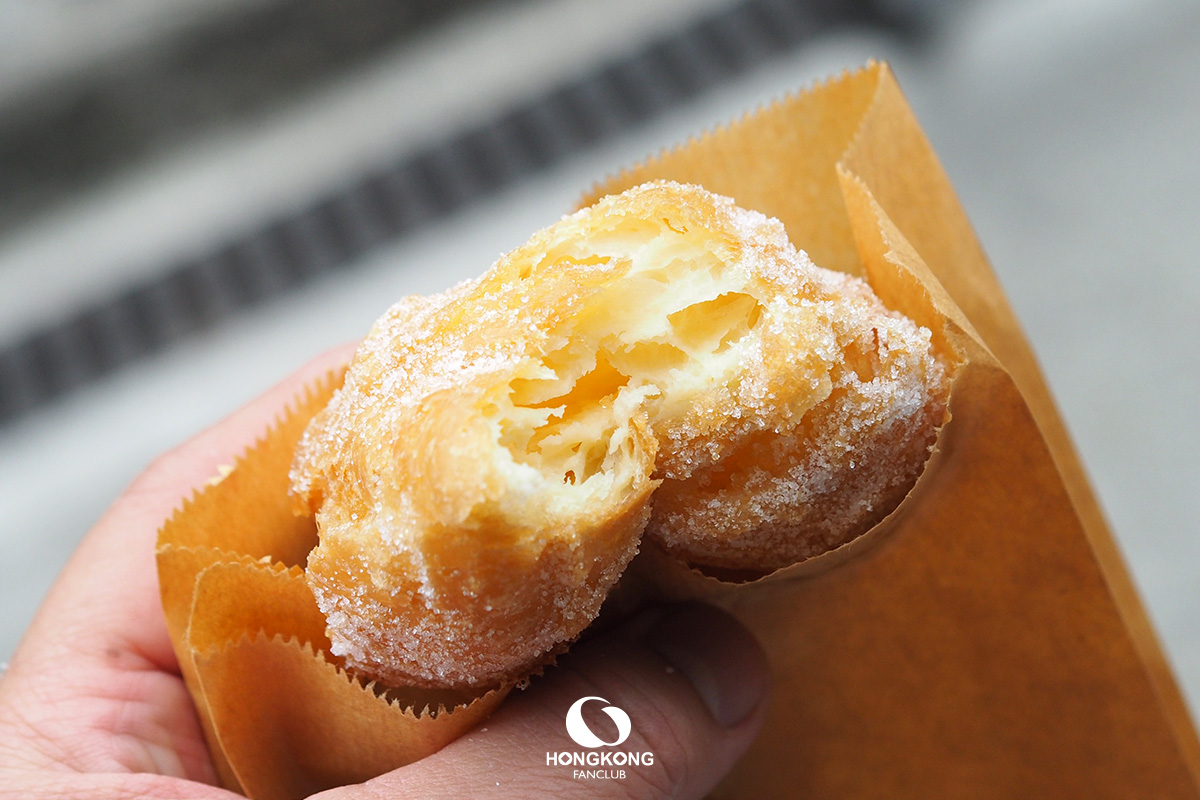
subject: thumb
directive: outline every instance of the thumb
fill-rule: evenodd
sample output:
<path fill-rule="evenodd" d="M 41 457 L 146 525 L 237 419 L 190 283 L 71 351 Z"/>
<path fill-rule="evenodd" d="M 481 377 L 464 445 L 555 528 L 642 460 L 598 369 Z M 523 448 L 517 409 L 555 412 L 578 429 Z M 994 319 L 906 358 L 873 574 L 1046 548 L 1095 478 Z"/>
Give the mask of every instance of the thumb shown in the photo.
<path fill-rule="evenodd" d="M 705 605 L 687 604 L 653 609 L 620 627 L 578 644 L 527 691 L 513 694 L 485 724 L 432 756 L 358 786 L 333 790 L 321 800 L 356 800 L 369 797 L 484 798 L 555 796 L 598 798 L 704 797 L 750 745 L 763 721 L 769 679 L 766 657 L 753 636 L 727 613 Z M 566 724 L 567 714 L 581 698 L 594 698 L 579 705 L 584 729 L 575 721 L 573 741 Z"/>

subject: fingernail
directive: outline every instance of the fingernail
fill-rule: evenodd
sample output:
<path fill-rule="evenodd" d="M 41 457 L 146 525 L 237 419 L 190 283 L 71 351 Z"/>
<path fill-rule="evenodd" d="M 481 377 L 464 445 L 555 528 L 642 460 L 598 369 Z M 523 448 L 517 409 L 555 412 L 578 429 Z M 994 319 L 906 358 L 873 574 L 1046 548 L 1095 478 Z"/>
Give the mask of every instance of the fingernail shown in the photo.
<path fill-rule="evenodd" d="M 754 636 L 730 615 L 713 607 L 697 603 L 669 606 L 644 635 L 643 641 L 690 682 L 716 721 L 724 727 L 734 727 L 749 717 L 764 700 L 769 685 L 769 673 L 765 655 Z"/>

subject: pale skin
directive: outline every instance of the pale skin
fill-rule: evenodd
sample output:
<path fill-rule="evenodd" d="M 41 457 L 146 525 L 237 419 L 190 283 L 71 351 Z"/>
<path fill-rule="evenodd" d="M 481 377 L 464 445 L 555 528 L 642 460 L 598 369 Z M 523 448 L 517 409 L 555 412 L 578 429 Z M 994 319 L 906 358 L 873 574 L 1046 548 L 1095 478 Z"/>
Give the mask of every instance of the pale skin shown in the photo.
<path fill-rule="evenodd" d="M 349 350 L 341 348 L 321 356 L 230 417 L 156 460 L 122 495 L 87 534 L 42 605 L 0 681 L 0 797 L 80 800 L 98 798 L 237 798 L 219 786 L 192 702 L 182 681 L 161 611 L 153 551 L 157 528 L 184 498 L 252 443 L 304 385 L 348 358 Z M 548 796 L 605 798 L 704 797 L 749 747 L 762 724 L 769 681 L 765 656 L 752 635 L 729 616 L 710 607 L 693 605 L 651 609 L 579 644 L 527 691 L 515 693 L 479 728 L 430 757 L 362 784 L 332 789 L 318 796 L 324 800 Z M 564 714 L 582 696 L 598 696 L 629 712 L 634 727 L 625 749 L 655 752 L 654 765 L 627 768 L 623 780 L 577 780 L 570 769 L 546 767 L 546 752 L 581 749 L 566 736 Z"/>

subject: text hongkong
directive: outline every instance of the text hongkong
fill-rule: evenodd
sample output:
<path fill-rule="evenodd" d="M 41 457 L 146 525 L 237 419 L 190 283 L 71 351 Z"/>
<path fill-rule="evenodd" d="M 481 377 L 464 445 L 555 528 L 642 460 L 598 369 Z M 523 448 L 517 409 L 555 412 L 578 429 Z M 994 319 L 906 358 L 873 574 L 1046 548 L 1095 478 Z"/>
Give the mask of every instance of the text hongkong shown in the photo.
<path fill-rule="evenodd" d="M 560 751 L 562 752 L 546 752 L 546 766 L 638 766 L 642 765 L 651 766 L 654 762 L 654 753 L 649 751 L 643 752 L 610 751 L 600 752 Z"/>

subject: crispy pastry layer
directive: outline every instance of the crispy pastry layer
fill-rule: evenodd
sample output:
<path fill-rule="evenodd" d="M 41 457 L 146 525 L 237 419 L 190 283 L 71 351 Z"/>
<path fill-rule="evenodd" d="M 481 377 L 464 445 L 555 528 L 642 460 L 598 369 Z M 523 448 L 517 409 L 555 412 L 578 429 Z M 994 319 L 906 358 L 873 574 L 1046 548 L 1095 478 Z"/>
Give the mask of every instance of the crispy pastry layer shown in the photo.
<path fill-rule="evenodd" d="M 944 415 L 945 367 L 931 350 L 929 332 L 883 307 L 863 281 L 816 267 L 789 243 L 781 224 L 694 186 L 660 182 L 637 187 L 565 218 L 499 260 L 486 275 L 434 297 L 407 297 L 378 320 L 351 363 L 344 387 L 309 427 L 296 453 L 292 488 L 316 516 L 322 538 L 308 560 L 309 582 L 326 617 L 333 646 L 349 665 L 385 683 L 456 687 L 483 686 L 521 675 L 588 626 L 645 534 L 694 565 L 769 571 L 834 547 L 868 529 L 894 507 L 916 480 Z"/>

